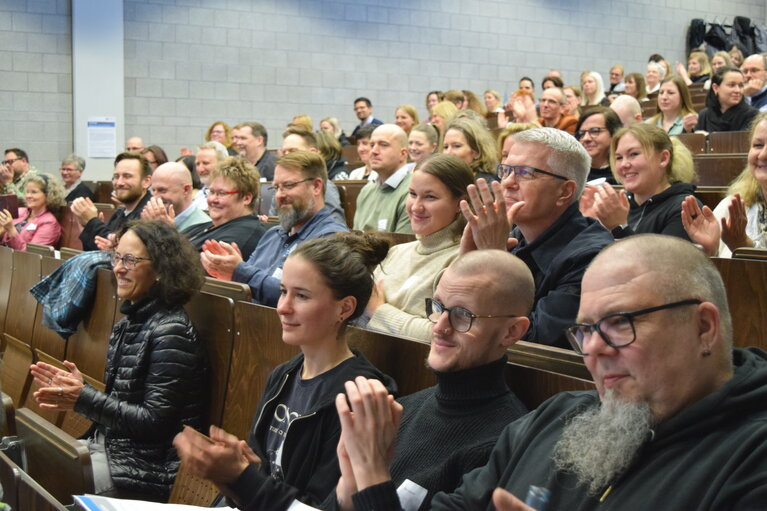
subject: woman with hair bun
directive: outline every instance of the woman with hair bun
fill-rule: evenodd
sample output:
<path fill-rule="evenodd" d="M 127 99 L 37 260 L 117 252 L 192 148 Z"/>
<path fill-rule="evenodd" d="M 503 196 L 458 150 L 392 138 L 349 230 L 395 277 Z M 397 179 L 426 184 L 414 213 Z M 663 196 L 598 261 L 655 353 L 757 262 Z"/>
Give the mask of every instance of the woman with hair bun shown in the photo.
<path fill-rule="evenodd" d="M 359 376 L 381 380 L 392 394 L 397 389 L 393 380 L 376 369 L 361 353 L 350 350 L 344 335 L 347 324 L 362 314 L 374 287 L 372 272 L 388 253 L 388 242 L 370 233 L 338 233 L 330 237 L 314 239 L 299 245 L 285 261 L 280 285 L 281 293 L 276 310 L 282 325 L 282 341 L 300 349 L 301 353 L 272 371 L 257 409 L 247 443 L 211 425 L 210 435 L 215 445 L 191 431 L 181 432 L 174 442 L 181 458 L 195 475 L 212 480 L 240 509 L 255 510 L 288 509 L 296 499 L 306 504 L 317 505 L 333 491 L 340 476 L 336 450 L 340 434 L 340 424 L 335 405 L 336 396 L 345 391 L 344 383 Z"/>
<path fill-rule="evenodd" d="M 661 128 L 645 123 L 640 123 L 616 132 L 611 144 L 611 168 L 617 182 L 624 185 L 625 191 L 618 192 L 609 184 L 587 187 L 582 195 L 580 205 L 582 214 L 598 219 L 617 239 L 640 233 L 664 234 L 689 239 L 681 220 L 681 203 L 686 197 L 694 194 L 695 186 L 691 184 L 695 177 L 692 156 L 689 150 L 675 137 L 671 137 Z"/>

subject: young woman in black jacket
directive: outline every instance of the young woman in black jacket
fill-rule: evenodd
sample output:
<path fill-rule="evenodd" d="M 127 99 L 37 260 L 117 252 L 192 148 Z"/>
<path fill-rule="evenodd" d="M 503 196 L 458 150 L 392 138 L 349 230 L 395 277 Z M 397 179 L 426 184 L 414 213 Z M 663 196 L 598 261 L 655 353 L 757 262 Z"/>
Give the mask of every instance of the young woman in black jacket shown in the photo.
<path fill-rule="evenodd" d="M 372 271 L 384 258 L 388 250 L 388 243 L 370 234 L 338 233 L 331 237 L 312 240 L 301 245 L 286 259 L 281 280 L 281 295 L 276 309 L 282 324 L 282 342 L 300 347 L 302 353 L 276 368 L 269 377 L 246 443 L 218 428 L 211 427 L 212 444 L 189 430 L 179 434 L 174 442 L 182 459 L 194 474 L 211 480 L 239 508 L 245 510 L 285 510 L 297 499 L 311 505 L 322 502 L 334 488 L 340 474 L 336 453 L 341 425 L 335 409 L 335 397 L 344 391 L 344 383 L 358 376 L 379 379 L 390 389 L 395 390 L 394 382 L 378 370 L 358 352 L 351 351 L 344 337 L 346 324 L 362 314 L 373 289 Z"/>

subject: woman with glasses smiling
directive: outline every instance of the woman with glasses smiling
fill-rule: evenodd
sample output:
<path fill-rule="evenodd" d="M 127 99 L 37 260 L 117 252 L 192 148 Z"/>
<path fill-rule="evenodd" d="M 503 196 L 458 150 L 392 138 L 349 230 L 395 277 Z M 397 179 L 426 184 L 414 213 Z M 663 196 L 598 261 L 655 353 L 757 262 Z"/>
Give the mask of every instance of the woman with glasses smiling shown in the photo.
<path fill-rule="evenodd" d="M 91 454 L 96 494 L 166 502 L 180 462 L 172 446 L 173 436 L 185 425 L 201 428 L 205 409 L 207 365 L 205 348 L 198 338 L 183 306 L 202 285 L 204 278 L 198 256 L 187 240 L 174 229 L 160 222 L 132 222 L 117 235 L 117 247 L 111 254 L 118 296 L 123 302 L 119 311 L 126 316 L 114 326 L 109 342 L 105 373 L 106 390 L 102 392 L 86 383 L 74 363 L 64 361 L 65 370 L 40 362 L 32 366 L 31 373 L 40 389 L 33 395 L 43 408 L 58 410 L 74 410 L 94 423 L 84 439 Z"/>
<path fill-rule="evenodd" d="M 196 225 L 185 229 L 182 233 L 188 237 L 197 250 L 202 250 L 205 241 L 214 240 L 237 244 L 244 260 L 248 259 L 266 230 L 254 212 L 258 201 L 260 188 L 260 176 L 255 167 L 241 157 L 231 157 L 221 162 L 209 177 L 209 190 L 207 195 L 208 211 L 212 222 Z"/>
<path fill-rule="evenodd" d="M 406 205 L 412 229 L 418 241 L 394 246 L 374 274 L 378 284 L 368 303 L 366 313 L 370 318 L 367 326 L 372 329 L 423 339 L 430 339 L 431 326 L 423 311 L 424 299 L 431 296 L 441 273 L 457 256 L 465 221 L 459 207 L 460 201 L 467 197 L 467 187 L 475 181 L 469 165 L 454 155 L 441 154 L 428 157 L 413 173 Z"/>
<path fill-rule="evenodd" d="M 603 107 L 592 107 L 582 114 L 576 127 L 575 138 L 579 141 L 591 158 L 591 167 L 586 183 L 596 180 L 606 181 L 611 183 L 615 182 L 611 171 L 609 158 L 610 152 L 610 144 L 612 137 L 622 126 L 620 119 L 616 113 L 611 108 Z"/>

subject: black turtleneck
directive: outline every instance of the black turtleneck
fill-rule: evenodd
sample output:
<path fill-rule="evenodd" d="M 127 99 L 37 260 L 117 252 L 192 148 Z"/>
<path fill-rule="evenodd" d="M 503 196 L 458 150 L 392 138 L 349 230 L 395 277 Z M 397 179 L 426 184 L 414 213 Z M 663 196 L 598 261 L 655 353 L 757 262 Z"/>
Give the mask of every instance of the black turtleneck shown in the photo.
<path fill-rule="evenodd" d="M 421 509 L 427 509 L 434 494 L 440 491 L 452 491 L 459 486 L 462 475 L 477 467 L 485 464 L 498 437 L 505 426 L 527 412 L 520 400 L 508 389 L 504 376 L 504 370 L 507 360 L 505 356 L 495 362 L 465 370 L 445 373 L 435 372 L 438 380 L 437 385 L 400 399 L 404 412 L 397 438 L 397 445 L 391 467 L 392 480 L 397 487 L 407 478 L 429 491 Z"/>

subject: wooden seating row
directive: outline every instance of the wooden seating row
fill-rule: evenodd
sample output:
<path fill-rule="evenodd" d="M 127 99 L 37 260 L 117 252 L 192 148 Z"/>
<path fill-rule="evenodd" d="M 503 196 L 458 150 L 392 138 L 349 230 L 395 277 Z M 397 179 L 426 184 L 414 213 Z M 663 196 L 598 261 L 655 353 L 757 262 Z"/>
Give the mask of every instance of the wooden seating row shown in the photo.
<path fill-rule="evenodd" d="M 733 132 L 712 132 L 707 135 L 702 133 L 687 133 L 675 135 L 678 139 L 688 147 L 693 154 L 699 154 L 712 153 L 717 154 L 740 153 L 747 153 L 749 150 L 749 138 L 750 132 L 746 131 L 737 131 Z"/>
<path fill-rule="evenodd" d="M 747 153 L 733 153 L 731 154 L 697 154 L 693 156 L 693 161 L 697 175 L 697 179 L 696 183 L 700 186 L 727 186 L 747 167 Z"/>

